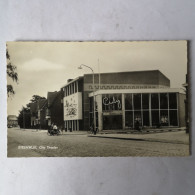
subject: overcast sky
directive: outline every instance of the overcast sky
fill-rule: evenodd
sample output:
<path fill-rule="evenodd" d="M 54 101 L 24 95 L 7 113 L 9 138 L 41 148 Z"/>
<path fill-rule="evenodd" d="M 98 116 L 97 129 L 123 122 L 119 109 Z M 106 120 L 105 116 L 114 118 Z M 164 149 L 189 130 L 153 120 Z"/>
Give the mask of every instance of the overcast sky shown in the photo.
<path fill-rule="evenodd" d="M 9 78 L 7 83 L 13 85 L 16 93 L 13 97 L 8 98 L 8 114 L 18 115 L 18 111 L 27 104 L 33 95 L 47 96 L 47 91 L 57 91 L 66 83 L 68 78 L 75 78 L 87 73 L 91 73 L 89 69 L 78 69 L 79 64 L 85 64 L 93 68 L 94 72 L 98 72 L 98 58 L 99 60 L 100 72 L 117 72 L 143 70 L 159 70 L 169 78 L 171 82 L 171 87 L 176 88 L 181 88 L 183 83 L 185 83 L 185 76 L 187 72 L 187 45 L 186 41 L 153 41 L 143 42 L 138 42 L 8 42 L 7 46 L 11 59 L 12 64 L 17 65 L 19 80 L 18 84 L 13 83 Z"/>

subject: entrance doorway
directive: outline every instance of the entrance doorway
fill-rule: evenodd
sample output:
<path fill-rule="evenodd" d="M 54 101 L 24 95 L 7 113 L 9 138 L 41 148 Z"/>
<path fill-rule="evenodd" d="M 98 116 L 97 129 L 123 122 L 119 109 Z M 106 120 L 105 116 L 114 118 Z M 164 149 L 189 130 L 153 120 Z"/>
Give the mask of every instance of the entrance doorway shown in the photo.
<path fill-rule="evenodd" d="M 103 130 L 113 130 L 122 129 L 122 115 L 106 115 L 108 116 L 103 116 Z"/>

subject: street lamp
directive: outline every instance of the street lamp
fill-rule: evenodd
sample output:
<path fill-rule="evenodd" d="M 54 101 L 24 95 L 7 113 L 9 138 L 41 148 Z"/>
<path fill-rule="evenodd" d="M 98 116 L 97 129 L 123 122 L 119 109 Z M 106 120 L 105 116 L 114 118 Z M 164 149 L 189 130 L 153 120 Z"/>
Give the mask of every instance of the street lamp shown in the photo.
<path fill-rule="evenodd" d="M 84 64 L 81 64 L 78 68 L 78 69 L 82 69 L 82 66 L 84 66 L 88 68 L 92 71 L 93 75 L 93 110 L 94 118 L 93 116 L 94 120 L 94 132 L 96 132 L 96 123 L 95 108 L 95 91 L 94 76 L 94 72 L 92 68 L 91 67 Z"/>

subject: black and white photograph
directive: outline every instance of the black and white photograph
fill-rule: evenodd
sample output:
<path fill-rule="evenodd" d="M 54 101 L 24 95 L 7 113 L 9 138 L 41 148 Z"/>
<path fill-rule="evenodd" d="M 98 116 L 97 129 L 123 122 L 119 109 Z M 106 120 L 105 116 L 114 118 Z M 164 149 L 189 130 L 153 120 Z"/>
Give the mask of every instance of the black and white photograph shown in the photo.
<path fill-rule="evenodd" d="M 190 121 L 188 92 L 189 88 L 188 75 L 188 41 L 184 40 L 176 41 L 151 41 L 97 42 L 16 42 L 6 42 L 7 70 L 7 157 L 129 157 L 190 156 Z"/>

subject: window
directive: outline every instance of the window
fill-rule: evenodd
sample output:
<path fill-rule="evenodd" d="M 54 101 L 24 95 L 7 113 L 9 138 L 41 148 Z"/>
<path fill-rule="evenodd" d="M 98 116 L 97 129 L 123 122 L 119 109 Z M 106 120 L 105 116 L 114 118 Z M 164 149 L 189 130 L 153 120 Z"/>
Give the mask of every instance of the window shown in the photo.
<path fill-rule="evenodd" d="M 159 109 L 159 98 L 158 94 L 151 94 L 151 109 Z"/>
<path fill-rule="evenodd" d="M 108 116 L 103 116 L 103 129 L 106 130 L 122 129 L 122 115 L 112 115 Z"/>
<path fill-rule="evenodd" d="M 75 93 L 77 93 L 78 83 L 78 81 L 76 81 L 75 84 Z"/>
<path fill-rule="evenodd" d="M 168 97 L 167 93 L 161 93 L 160 96 L 160 109 L 168 109 Z"/>
<path fill-rule="evenodd" d="M 125 114 L 125 127 L 128 128 L 132 128 L 133 126 L 133 111 L 126 111 Z"/>
<path fill-rule="evenodd" d="M 169 93 L 169 109 L 177 109 L 177 97 L 176 93 Z"/>
<path fill-rule="evenodd" d="M 128 110 L 132 110 L 132 94 L 125 94 L 125 109 Z"/>
<path fill-rule="evenodd" d="M 170 126 L 178 126 L 177 115 L 177 110 L 170 110 L 169 112 L 170 122 Z"/>
<path fill-rule="evenodd" d="M 143 111 L 143 126 L 150 126 L 149 117 L 149 111 Z"/>
<path fill-rule="evenodd" d="M 72 89 L 74 95 L 75 91 L 75 83 L 72 84 L 73 90 Z"/>
<path fill-rule="evenodd" d="M 142 109 L 149 109 L 149 94 L 142 94 Z"/>
<path fill-rule="evenodd" d="M 141 108 L 141 94 L 134 94 L 133 100 L 134 104 L 134 110 L 140 110 Z"/>
<path fill-rule="evenodd" d="M 142 125 L 142 120 L 141 111 L 134 111 L 134 120 L 135 124 L 137 122 L 139 122 L 139 125 Z"/>
<path fill-rule="evenodd" d="M 93 97 L 91 97 L 89 98 L 90 102 L 90 112 L 93 112 Z"/>
<path fill-rule="evenodd" d="M 159 124 L 159 110 L 153 110 L 151 111 L 152 115 L 152 126 L 159 126 L 160 122 Z"/>
<path fill-rule="evenodd" d="M 169 122 L 168 119 L 169 121 L 168 114 L 168 110 L 161 110 L 160 113 L 160 122 L 162 126 L 168 126 Z"/>

